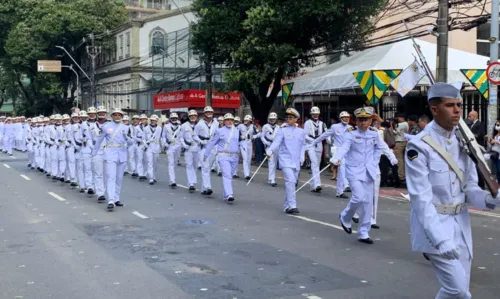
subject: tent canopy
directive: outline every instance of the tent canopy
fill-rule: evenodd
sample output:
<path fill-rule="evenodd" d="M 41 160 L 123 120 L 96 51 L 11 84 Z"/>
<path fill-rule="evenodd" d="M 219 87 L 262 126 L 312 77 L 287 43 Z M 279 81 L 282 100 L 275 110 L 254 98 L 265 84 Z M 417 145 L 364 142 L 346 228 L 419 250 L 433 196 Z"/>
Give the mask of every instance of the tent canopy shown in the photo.
<path fill-rule="evenodd" d="M 377 47 L 354 53 L 350 56 L 342 56 L 339 62 L 331 64 L 291 81 L 295 83 L 291 94 L 295 95 L 325 91 L 337 91 L 345 89 L 359 88 L 359 84 L 353 76 L 353 72 L 357 72 L 371 70 L 381 70 L 404 69 L 408 67 L 414 60 L 417 55 L 413 46 L 413 42 L 409 39 L 391 44 Z M 486 69 L 489 58 L 467 52 L 449 48 L 448 55 L 448 82 L 467 82 L 466 78 L 460 71 L 460 69 Z M 416 40 L 422 52 L 426 59 L 430 69 L 435 71 L 436 67 L 436 54 L 437 48 L 435 44 L 420 40 Z M 424 77 L 419 84 L 429 84 L 428 78 Z"/>

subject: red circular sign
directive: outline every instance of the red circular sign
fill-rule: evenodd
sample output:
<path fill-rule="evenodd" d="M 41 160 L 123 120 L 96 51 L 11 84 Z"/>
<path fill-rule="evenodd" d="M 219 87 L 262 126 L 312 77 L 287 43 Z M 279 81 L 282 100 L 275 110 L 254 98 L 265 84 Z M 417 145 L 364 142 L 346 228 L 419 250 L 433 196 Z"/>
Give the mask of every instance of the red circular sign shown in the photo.
<path fill-rule="evenodd" d="M 488 79 L 490 83 L 497 85 L 500 85 L 500 62 L 494 62 L 489 64 L 486 70 L 487 76 Z"/>

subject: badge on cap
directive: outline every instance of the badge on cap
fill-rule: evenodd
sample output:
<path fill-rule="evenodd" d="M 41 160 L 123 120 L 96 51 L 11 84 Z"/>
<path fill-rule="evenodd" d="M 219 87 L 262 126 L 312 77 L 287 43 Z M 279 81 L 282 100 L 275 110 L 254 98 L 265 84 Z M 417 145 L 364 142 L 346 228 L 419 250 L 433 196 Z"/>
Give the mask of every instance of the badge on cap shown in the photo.
<path fill-rule="evenodd" d="M 411 161 L 417 158 L 418 156 L 418 152 L 415 150 L 412 149 L 407 151 L 407 156 L 410 161 Z"/>

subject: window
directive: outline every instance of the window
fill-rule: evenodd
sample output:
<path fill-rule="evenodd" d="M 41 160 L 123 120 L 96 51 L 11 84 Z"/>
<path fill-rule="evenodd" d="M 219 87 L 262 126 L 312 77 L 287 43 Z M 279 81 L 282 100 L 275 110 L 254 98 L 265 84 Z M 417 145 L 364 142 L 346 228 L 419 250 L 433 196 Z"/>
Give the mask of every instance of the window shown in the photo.
<path fill-rule="evenodd" d="M 126 33 L 126 52 L 125 57 L 130 57 L 130 32 Z"/>
<path fill-rule="evenodd" d="M 165 49 L 165 37 L 163 33 L 159 31 L 157 31 L 153 33 L 152 38 L 152 42 L 151 51 L 152 55 L 161 54 Z"/>
<path fill-rule="evenodd" d="M 119 60 L 123 59 L 123 41 L 124 43 L 123 39 L 123 35 L 120 35 L 119 38 L 119 53 L 118 58 Z"/>

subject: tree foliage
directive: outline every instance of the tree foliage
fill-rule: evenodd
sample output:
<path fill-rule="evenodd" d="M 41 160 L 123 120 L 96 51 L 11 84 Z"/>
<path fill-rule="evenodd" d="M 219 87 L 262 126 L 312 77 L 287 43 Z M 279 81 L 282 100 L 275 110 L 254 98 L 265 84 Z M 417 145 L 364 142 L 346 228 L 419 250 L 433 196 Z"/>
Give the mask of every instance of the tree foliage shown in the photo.
<path fill-rule="evenodd" d="M 1 0 L 0 5 L 0 25 L 3 31 L 0 37 L 0 66 L 5 70 L 19 75 L 24 74 L 31 80 L 30 86 L 24 86 L 20 80 L 14 81 L 22 91 L 27 114 L 42 112 L 49 113 L 54 110 L 67 112 L 73 104 L 76 85 L 71 83 L 75 80 L 72 70 L 65 68 L 59 73 L 37 73 L 37 60 L 60 60 L 63 53 L 56 45 L 64 46 L 78 62 L 84 47 L 76 48 L 89 33 L 100 34 L 112 29 L 127 20 L 127 14 L 123 2 L 119 0 Z M 67 57 L 62 57 L 62 63 L 68 65 L 74 63 Z M 67 94 L 69 85 L 73 87 L 71 93 Z"/>
<path fill-rule="evenodd" d="M 193 47 L 203 59 L 209 59 L 212 63 L 225 65 L 230 69 L 224 74 L 229 88 L 242 92 L 250 103 L 253 115 L 264 122 L 281 88 L 281 80 L 291 74 L 296 72 L 302 67 L 310 65 L 315 61 L 314 52 L 322 49 L 337 50 L 344 53 L 361 48 L 369 32 L 373 27 L 373 19 L 384 7 L 386 0 L 267 0 L 195 0 L 193 7 L 199 21 L 192 26 L 193 34 Z"/>

